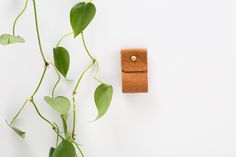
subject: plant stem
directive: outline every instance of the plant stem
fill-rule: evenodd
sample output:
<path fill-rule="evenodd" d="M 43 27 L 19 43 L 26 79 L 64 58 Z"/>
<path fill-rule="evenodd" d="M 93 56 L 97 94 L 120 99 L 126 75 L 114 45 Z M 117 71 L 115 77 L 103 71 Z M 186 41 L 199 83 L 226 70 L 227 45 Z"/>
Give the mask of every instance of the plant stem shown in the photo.
<path fill-rule="evenodd" d="M 73 111 L 73 126 L 72 135 L 73 139 L 75 138 L 74 135 L 75 137 L 76 123 L 76 108 L 75 95 L 77 91 L 77 89 L 84 75 L 89 69 L 93 67 L 96 62 L 96 59 L 92 56 L 87 47 L 86 44 L 83 32 L 81 33 L 83 45 L 89 57 L 92 61 L 92 62 L 82 73 L 79 78 L 75 87 L 73 91 L 72 97 Z"/>
<path fill-rule="evenodd" d="M 99 71 L 99 62 L 97 60 L 96 63 L 97 67 L 96 65 L 96 71 L 93 78 L 98 82 L 102 84 L 107 84 L 105 83 L 99 79 L 98 80 L 97 75 Z"/>
<path fill-rule="evenodd" d="M 75 87 L 73 91 L 72 97 L 73 111 L 73 128 L 72 135 L 73 137 L 75 133 L 76 123 L 76 106 L 75 99 L 74 97 L 77 91 L 77 89 L 85 73 L 91 68 L 92 68 L 95 63 L 96 62 L 94 62 L 90 64 L 82 73 L 79 78 Z"/>
<path fill-rule="evenodd" d="M 57 86 L 60 81 L 61 77 L 58 71 L 55 66 L 52 62 L 49 63 L 52 65 L 58 76 L 58 79 L 53 88 L 52 93 L 52 99 L 54 96 L 55 90 Z"/>
<path fill-rule="evenodd" d="M 79 151 L 81 155 L 81 157 L 84 157 L 84 155 L 78 144 L 78 142 L 77 144 L 74 140 L 73 143 L 74 143 L 76 147 Z"/>
<path fill-rule="evenodd" d="M 36 88 L 31 97 L 33 98 L 35 96 L 39 89 L 41 85 L 44 78 L 45 74 L 47 70 L 48 65 L 44 67 L 44 69 L 43 74 L 42 74 L 39 82 Z"/>
<path fill-rule="evenodd" d="M 47 69 L 47 66 L 45 66 L 43 73 L 41 76 L 40 80 L 35 90 L 31 96 L 30 97 L 30 98 L 25 101 L 23 105 L 17 113 L 12 120 L 10 124 L 11 127 L 15 121 L 23 110 L 27 103 L 28 102 L 33 100 L 33 98 L 38 91 L 41 85 Z"/>
<path fill-rule="evenodd" d="M 56 143 L 55 147 L 57 147 L 59 142 L 59 136 L 57 135 L 56 139 Z"/>
<path fill-rule="evenodd" d="M 75 98 L 75 94 L 73 91 L 72 98 L 73 112 L 73 125 L 72 134 L 72 138 L 75 139 L 75 135 L 76 123 L 76 107 Z"/>
<path fill-rule="evenodd" d="M 12 126 L 19 115 L 23 110 L 24 108 L 30 100 L 31 99 L 27 99 L 24 103 L 20 109 L 14 117 L 10 123 L 10 126 Z"/>
<path fill-rule="evenodd" d="M 59 130 L 56 124 L 55 126 L 54 123 L 51 122 L 42 115 L 37 107 L 37 106 L 34 101 L 35 100 L 31 100 L 31 102 L 33 105 L 37 113 L 41 119 L 42 119 L 50 125 L 51 125 L 51 126 L 58 136 L 62 139 L 64 139 L 60 134 L 58 130 Z"/>
<path fill-rule="evenodd" d="M 40 36 L 38 23 L 37 10 L 36 6 L 36 2 L 37 1 L 33 0 L 34 14 L 36 27 L 36 31 L 38 40 L 38 43 L 41 55 L 45 63 L 47 63 L 47 61 L 46 61 L 42 47 Z"/>
<path fill-rule="evenodd" d="M 92 56 L 87 47 L 84 36 L 84 35 L 83 31 L 81 34 L 84 47 L 88 55 L 91 59 L 92 61 L 97 63 L 96 73 L 95 74 L 93 78 L 100 83 L 105 83 L 103 82 L 97 78 L 97 76 L 99 69 L 99 62 Z"/>
<path fill-rule="evenodd" d="M 41 42 L 39 30 L 38 24 L 37 13 L 36 4 L 35 0 L 33 0 L 34 14 L 36 27 L 36 31 L 37 35 L 38 43 L 41 55 L 45 65 L 44 70 L 40 78 L 40 80 L 36 88 L 30 98 L 25 101 L 25 102 L 18 112 L 14 117 L 10 124 L 11 127 L 15 121 L 22 111 L 28 102 L 30 101 L 33 105 L 37 113 L 40 117 L 42 119 L 49 124 L 53 129 L 55 133 L 56 131 L 57 136 L 57 140 L 56 144 L 58 144 L 58 137 L 62 138 L 60 139 L 64 139 L 60 134 L 59 129 L 56 123 L 52 123 L 41 114 L 34 101 L 34 97 L 37 93 L 39 89 L 40 88 L 46 73 L 49 63 L 46 61 L 42 47 Z M 13 35 L 15 35 L 15 28 L 16 22 L 21 15 L 22 15 L 26 8 L 28 1 L 29 0 L 26 0 L 26 2 L 25 6 L 23 10 L 18 16 L 15 21 L 13 27 Z M 56 69 L 54 64 L 52 63 L 51 63 L 53 66 L 58 75 L 58 79 L 53 89 L 52 96 L 54 96 L 54 93 L 55 89 L 58 84 L 60 80 L 60 75 Z"/>
<path fill-rule="evenodd" d="M 85 73 L 91 68 L 92 68 L 95 63 L 94 62 L 92 63 L 84 70 L 80 76 L 74 89 L 75 94 L 81 81 Z"/>
<path fill-rule="evenodd" d="M 47 66 L 45 66 L 43 73 L 41 76 L 40 80 L 35 90 L 31 96 L 30 97 L 30 98 L 25 101 L 23 105 L 17 113 L 12 120 L 10 124 L 11 127 L 15 121 L 23 110 L 27 103 L 30 101 L 32 102 L 35 95 L 38 91 L 41 85 L 47 69 Z"/>
<path fill-rule="evenodd" d="M 56 140 L 56 148 L 58 145 L 59 139 L 59 135 L 57 133 Z M 60 131 L 58 126 L 55 122 L 54 125 L 55 125 L 57 130 L 56 130 L 59 134 Z"/>
<path fill-rule="evenodd" d="M 15 30 L 16 24 L 18 20 L 25 11 L 27 7 L 28 1 L 29 0 L 26 0 L 24 6 L 23 10 L 21 11 L 15 19 L 13 25 L 13 36 L 15 36 Z"/>
<path fill-rule="evenodd" d="M 94 63 L 96 59 L 92 56 L 87 47 L 86 44 L 84 37 L 83 31 L 81 34 L 84 47 L 88 55 Z"/>
<path fill-rule="evenodd" d="M 53 128 L 54 126 L 52 122 L 51 122 L 43 116 L 42 115 L 38 109 L 33 99 L 32 101 L 31 101 L 35 109 L 40 117 L 41 118 L 46 122 L 52 126 Z"/>
<path fill-rule="evenodd" d="M 44 70 L 42 75 L 40 79 L 40 81 L 34 92 L 31 97 L 32 97 L 33 100 L 33 98 L 38 91 L 41 85 L 44 78 L 45 74 L 47 70 L 48 65 L 49 65 L 45 58 L 41 43 L 40 34 L 38 24 L 38 18 L 37 14 L 36 1 L 34 0 L 33 1 L 34 14 L 35 20 L 36 31 L 38 42 L 38 44 L 42 58 L 45 64 Z"/>
<path fill-rule="evenodd" d="M 56 46 L 57 48 L 59 46 L 61 42 L 64 38 L 73 34 L 73 32 L 69 33 L 68 33 L 62 36 Z"/>

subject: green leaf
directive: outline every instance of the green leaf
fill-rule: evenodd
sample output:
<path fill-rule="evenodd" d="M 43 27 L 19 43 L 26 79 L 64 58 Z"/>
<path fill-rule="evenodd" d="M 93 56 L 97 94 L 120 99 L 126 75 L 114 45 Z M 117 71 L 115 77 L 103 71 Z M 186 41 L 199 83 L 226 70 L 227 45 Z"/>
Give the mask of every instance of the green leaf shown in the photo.
<path fill-rule="evenodd" d="M 98 114 L 96 120 L 100 118 L 105 114 L 109 107 L 111 102 L 113 93 L 113 89 L 112 86 L 110 86 L 106 84 L 102 84 L 98 86 L 95 91 L 94 98 L 98 112 Z"/>
<path fill-rule="evenodd" d="M 75 157 L 76 155 L 75 149 L 72 143 L 66 140 L 63 140 L 58 146 L 54 152 L 52 156 L 53 157 Z"/>
<path fill-rule="evenodd" d="M 65 48 L 61 47 L 57 47 L 53 49 L 54 62 L 56 67 L 61 74 L 62 74 L 65 78 L 67 74 L 69 69 L 70 63 L 70 57 L 68 52 Z"/>
<path fill-rule="evenodd" d="M 0 45 L 6 45 L 18 43 L 24 43 L 25 41 L 22 37 L 18 36 L 14 36 L 9 34 L 4 34 L 0 36 Z"/>
<path fill-rule="evenodd" d="M 49 153 L 49 157 L 52 157 L 55 150 L 55 148 L 51 147 Z"/>
<path fill-rule="evenodd" d="M 6 120 L 7 125 L 18 135 L 22 138 L 24 139 L 25 137 L 26 132 L 25 134 L 25 132 L 15 127 L 12 127 Z"/>
<path fill-rule="evenodd" d="M 27 134 L 25 132 L 15 127 L 11 127 L 20 137 L 25 138 L 25 134 Z"/>
<path fill-rule="evenodd" d="M 63 127 L 65 136 L 66 138 L 68 134 L 67 123 L 67 116 L 63 115 L 61 115 L 61 120 L 62 118 Z"/>
<path fill-rule="evenodd" d="M 50 96 L 45 96 L 44 98 L 45 102 L 51 106 L 54 110 L 64 115 L 68 115 L 67 114 L 70 108 L 70 102 L 66 97 L 60 96 L 54 98 L 48 97 Z"/>
<path fill-rule="evenodd" d="M 87 27 L 94 17 L 96 13 L 96 8 L 94 4 L 90 2 L 86 3 L 84 2 L 80 2 L 73 7 L 70 12 L 70 20 L 72 28 L 74 33 L 74 37 L 78 36 L 83 30 Z"/>

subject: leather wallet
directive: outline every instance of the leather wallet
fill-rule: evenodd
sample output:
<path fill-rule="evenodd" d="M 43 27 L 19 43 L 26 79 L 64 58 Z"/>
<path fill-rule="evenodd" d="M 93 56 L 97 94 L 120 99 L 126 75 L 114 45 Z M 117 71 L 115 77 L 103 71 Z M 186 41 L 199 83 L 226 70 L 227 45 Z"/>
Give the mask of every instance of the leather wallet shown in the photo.
<path fill-rule="evenodd" d="M 121 52 L 121 58 L 122 78 L 122 92 L 125 93 L 141 93 L 148 92 L 148 70 L 147 53 L 147 49 L 139 48 L 132 48 L 130 49 L 122 49 Z"/>

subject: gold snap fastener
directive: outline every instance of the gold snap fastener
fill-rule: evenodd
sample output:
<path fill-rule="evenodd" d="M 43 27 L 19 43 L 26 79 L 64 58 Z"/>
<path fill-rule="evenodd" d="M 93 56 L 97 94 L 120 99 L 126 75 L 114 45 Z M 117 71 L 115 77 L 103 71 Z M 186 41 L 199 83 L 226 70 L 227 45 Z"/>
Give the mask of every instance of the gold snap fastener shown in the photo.
<path fill-rule="evenodd" d="M 137 58 L 136 56 L 131 56 L 131 58 L 130 58 L 132 62 L 136 62 Z"/>

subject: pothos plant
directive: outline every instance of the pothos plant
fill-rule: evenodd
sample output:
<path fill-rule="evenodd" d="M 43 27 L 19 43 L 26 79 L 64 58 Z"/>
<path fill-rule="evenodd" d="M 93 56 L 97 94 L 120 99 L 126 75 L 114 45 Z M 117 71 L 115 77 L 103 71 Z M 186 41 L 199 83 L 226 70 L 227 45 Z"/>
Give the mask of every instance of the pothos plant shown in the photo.
<path fill-rule="evenodd" d="M 52 51 L 54 62 L 50 61 L 45 57 L 41 41 L 39 28 L 38 23 L 38 17 L 37 13 L 36 0 L 32 0 L 34 12 L 34 17 L 36 29 L 38 44 L 44 66 L 43 72 L 35 89 L 28 99 L 26 99 L 21 108 L 9 123 L 7 123 L 10 128 L 23 138 L 25 137 L 25 132 L 15 126 L 15 122 L 25 107 L 30 103 L 34 108 L 39 117 L 52 128 L 56 135 L 56 146 L 49 149 L 49 157 L 77 157 L 79 153 L 83 157 L 84 155 L 77 140 L 75 133 L 76 131 L 76 116 L 77 110 L 76 101 L 75 97 L 78 90 L 79 85 L 83 77 L 91 68 L 96 67 L 96 71 L 94 75 L 94 79 L 100 84 L 95 90 L 94 97 L 95 103 L 98 113 L 96 120 L 100 118 L 105 114 L 108 109 L 110 105 L 113 93 L 113 89 L 112 86 L 105 83 L 98 79 L 97 76 L 99 65 L 98 61 L 94 58 L 87 48 L 83 32 L 87 27 L 90 23 L 94 17 L 96 13 L 96 8 L 94 4 L 90 1 L 80 2 L 73 6 L 70 12 L 70 23 L 72 28 L 72 32 L 66 34 L 61 37 L 55 47 Z M 59 96 L 55 94 L 56 88 L 60 81 L 62 76 L 67 80 L 67 75 L 70 65 L 70 56 L 66 48 L 60 46 L 62 40 L 66 37 L 71 35 L 75 38 L 79 36 L 82 38 L 83 45 L 86 53 L 91 60 L 90 64 L 81 74 L 71 94 L 71 100 L 64 96 Z M 36 102 L 34 98 L 40 89 L 44 79 L 45 79 L 45 75 L 49 66 L 52 66 L 58 76 L 58 78 L 55 83 L 52 90 L 51 96 L 45 96 L 44 99 L 47 104 L 58 113 L 61 118 L 63 128 L 59 128 L 59 125 L 55 122 L 48 119 L 41 113 Z M 13 26 L 13 30 L 12 34 L 4 34 L 0 36 L 0 44 L 5 45 L 21 43 L 25 42 L 24 38 L 16 34 L 16 25 L 18 20 L 22 16 L 26 9 L 28 4 L 28 0 L 26 0 L 24 6 L 22 10 L 19 14 L 14 21 Z M 69 116 L 72 116 L 72 122 L 67 121 Z M 72 131 L 67 126 L 72 123 Z"/>

